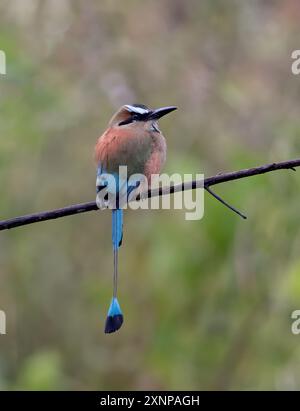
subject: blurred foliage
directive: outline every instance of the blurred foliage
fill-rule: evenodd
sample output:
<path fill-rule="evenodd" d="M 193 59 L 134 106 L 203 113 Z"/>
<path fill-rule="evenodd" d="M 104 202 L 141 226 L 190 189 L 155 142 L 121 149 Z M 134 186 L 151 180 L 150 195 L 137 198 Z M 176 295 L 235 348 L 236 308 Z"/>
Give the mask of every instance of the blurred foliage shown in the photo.
<path fill-rule="evenodd" d="M 0 388 L 8 389 L 300 389 L 300 337 L 291 333 L 291 311 L 300 308 L 300 228 L 299 224 L 300 180 L 298 173 L 283 171 L 217 186 L 216 192 L 249 215 L 245 222 L 211 198 L 206 197 L 206 214 L 202 221 L 185 221 L 181 211 L 130 211 L 126 212 L 124 244 L 120 254 L 120 299 L 125 315 L 125 324 L 118 334 L 103 335 L 104 321 L 111 294 L 112 268 L 110 214 L 105 212 L 70 217 L 0 233 L 0 307 L 7 313 L 7 336 L 0 336 Z M 177 105 L 179 110 L 160 122 L 168 142 L 168 162 L 165 171 L 210 174 L 299 157 L 300 118 L 299 114 L 300 78 L 291 74 L 291 52 L 299 47 L 299 0 L 274 1 L 203 0 L 101 1 L 65 0 L 2 0 L 0 4 L 0 48 L 7 53 L 7 76 L 0 76 L 0 211 L 3 218 L 90 200 L 95 196 L 95 169 L 92 158 L 93 147 L 115 109 L 125 103 L 139 102 L 152 106 Z"/>
<path fill-rule="evenodd" d="M 61 379 L 60 362 L 57 353 L 53 352 L 39 352 L 35 354 L 24 361 L 22 368 L 19 373 L 19 379 L 17 383 L 17 387 L 22 390 L 48 390 L 52 389 L 53 390 L 61 388 L 59 384 L 61 383 Z"/>

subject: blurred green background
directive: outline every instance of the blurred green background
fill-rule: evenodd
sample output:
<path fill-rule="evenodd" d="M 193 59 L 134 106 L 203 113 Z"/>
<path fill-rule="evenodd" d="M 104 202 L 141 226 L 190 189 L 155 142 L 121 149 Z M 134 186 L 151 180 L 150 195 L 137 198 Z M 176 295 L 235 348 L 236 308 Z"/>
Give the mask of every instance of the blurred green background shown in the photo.
<path fill-rule="evenodd" d="M 117 334 L 104 335 L 103 328 L 111 293 L 112 259 L 109 212 L 94 212 L 0 232 L 0 308 L 7 314 L 7 335 L 0 337 L 0 389 L 191 389 L 300 389 L 300 337 L 291 333 L 291 311 L 300 308 L 300 174 L 288 170 L 216 186 L 216 192 L 248 215 L 246 222 L 206 195 L 205 218 L 199 221 L 186 221 L 182 211 L 127 211 L 125 218 L 124 245 L 121 249 L 119 295 L 125 316 L 125 324 Z M 0 48 L 7 54 L 7 76 L 0 76 L 0 213 L 2 219 L 91 200 L 95 198 L 95 167 L 92 153 L 97 138 L 105 128 L 113 112 L 122 104 L 139 102 L 151 106 L 176 105 L 180 109 L 160 122 L 168 143 L 167 172 L 212 174 L 298 157 L 300 150 L 300 78 L 291 73 L 291 52 L 300 48 L 299 35 L 300 4 L 298 0 L 275 1 L 201 0 L 90 1 L 78 0 L 0 0 Z"/>

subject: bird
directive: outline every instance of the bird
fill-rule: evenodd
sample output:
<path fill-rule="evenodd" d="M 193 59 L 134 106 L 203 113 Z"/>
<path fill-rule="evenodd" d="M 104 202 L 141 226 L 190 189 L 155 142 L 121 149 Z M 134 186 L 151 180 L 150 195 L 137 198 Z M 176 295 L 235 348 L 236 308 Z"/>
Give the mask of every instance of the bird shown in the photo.
<path fill-rule="evenodd" d="M 123 237 L 123 211 L 120 199 L 125 194 L 126 201 L 132 191 L 142 190 L 141 180 L 128 187 L 119 172 L 121 166 L 127 167 L 127 179 L 136 174 L 142 174 L 151 188 L 151 175 L 159 174 L 166 160 L 167 145 L 165 139 L 158 126 L 159 119 L 178 108 L 174 106 L 170 106 L 152 109 L 142 104 L 127 104 L 120 107 L 110 120 L 107 128 L 97 141 L 94 153 L 97 169 L 96 190 L 97 196 L 96 201 L 99 208 L 112 208 L 112 239 L 114 268 L 113 273 L 113 293 L 106 319 L 104 333 L 113 333 L 121 328 L 124 318 L 117 296 L 118 270 L 118 253 Z M 114 188 L 110 191 L 107 176 L 113 176 L 115 183 Z M 106 195 L 111 194 L 115 201 L 111 205 Z M 104 197 L 99 196 L 105 189 L 109 190 Z"/>

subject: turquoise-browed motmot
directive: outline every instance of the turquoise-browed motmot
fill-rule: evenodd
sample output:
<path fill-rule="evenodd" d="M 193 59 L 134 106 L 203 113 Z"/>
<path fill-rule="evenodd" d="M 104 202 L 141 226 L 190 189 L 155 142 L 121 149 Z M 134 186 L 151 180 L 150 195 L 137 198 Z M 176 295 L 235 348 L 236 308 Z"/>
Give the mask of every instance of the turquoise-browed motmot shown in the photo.
<path fill-rule="evenodd" d="M 123 212 L 118 199 L 118 195 L 122 189 L 124 181 L 120 181 L 119 171 L 121 166 L 127 166 L 127 178 L 135 174 L 143 174 L 147 180 L 149 186 L 151 186 L 151 176 L 154 174 L 159 174 L 166 160 L 166 141 L 160 130 L 157 123 L 160 118 L 177 108 L 173 106 L 160 108 L 153 111 L 144 105 L 136 104 L 131 105 L 125 105 L 120 108 L 111 119 L 106 130 L 98 140 L 95 149 L 95 157 L 97 165 L 97 195 L 108 185 L 104 183 L 106 178 L 102 179 L 104 175 L 112 175 L 116 181 L 115 188 L 116 202 L 112 211 L 112 237 L 114 257 L 113 296 L 108 312 L 105 327 L 105 333 L 111 333 L 116 331 L 122 326 L 123 320 L 123 315 L 117 299 L 118 255 L 118 250 L 122 243 L 123 229 Z M 134 187 L 126 185 L 126 196 L 128 196 L 132 190 L 138 188 L 138 184 Z M 103 204 L 96 203 L 101 209 Z"/>

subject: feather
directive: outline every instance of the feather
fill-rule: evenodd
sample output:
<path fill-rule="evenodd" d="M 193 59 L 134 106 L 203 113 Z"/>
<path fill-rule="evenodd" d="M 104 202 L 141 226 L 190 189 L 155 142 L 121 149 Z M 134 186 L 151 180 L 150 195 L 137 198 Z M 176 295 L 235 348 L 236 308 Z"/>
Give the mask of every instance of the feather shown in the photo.
<path fill-rule="evenodd" d="M 105 333 L 112 333 L 118 330 L 122 326 L 123 322 L 123 315 L 120 306 L 116 297 L 113 297 L 108 312 L 105 325 Z"/>
<path fill-rule="evenodd" d="M 123 210 L 121 209 L 114 209 L 116 210 L 112 210 L 112 241 L 114 250 L 118 249 L 121 245 L 122 244 L 123 230 Z"/>

